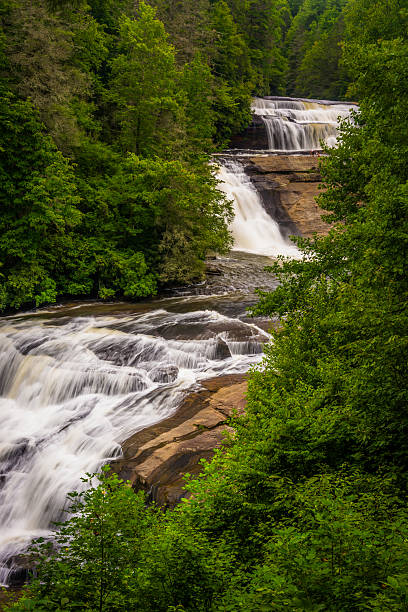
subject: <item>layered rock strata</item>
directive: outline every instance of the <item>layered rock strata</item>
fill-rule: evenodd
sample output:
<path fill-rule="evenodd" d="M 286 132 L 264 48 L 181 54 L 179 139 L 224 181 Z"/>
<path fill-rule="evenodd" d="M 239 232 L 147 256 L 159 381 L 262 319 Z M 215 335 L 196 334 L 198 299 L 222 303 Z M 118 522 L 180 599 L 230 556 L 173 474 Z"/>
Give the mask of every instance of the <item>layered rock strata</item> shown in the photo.
<path fill-rule="evenodd" d="M 157 424 L 137 432 L 122 445 L 123 457 L 114 463 L 112 467 L 124 480 L 129 480 L 136 490 L 144 489 L 148 494 L 149 499 L 163 506 L 172 507 L 189 494 L 184 491 L 184 473 L 197 474 L 201 471 L 200 459 L 209 459 L 213 456 L 215 449 L 220 447 L 227 432 L 233 432 L 228 422 L 234 412 L 242 413 L 245 407 L 247 384 L 245 375 L 226 375 L 202 382 L 200 389 L 189 394 L 184 400 L 174 415 Z"/>
<path fill-rule="evenodd" d="M 310 238 L 314 233 L 327 234 L 331 227 L 320 218 L 324 212 L 320 209 L 315 200 L 319 193 L 321 178 L 319 171 L 319 157 L 314 155 L 272 155 L 251 157 L 245 169 L 259 193 L 265 208 L 272 218 L 278 222 L 285 237 L 289 235 L 299 235 Z"/>

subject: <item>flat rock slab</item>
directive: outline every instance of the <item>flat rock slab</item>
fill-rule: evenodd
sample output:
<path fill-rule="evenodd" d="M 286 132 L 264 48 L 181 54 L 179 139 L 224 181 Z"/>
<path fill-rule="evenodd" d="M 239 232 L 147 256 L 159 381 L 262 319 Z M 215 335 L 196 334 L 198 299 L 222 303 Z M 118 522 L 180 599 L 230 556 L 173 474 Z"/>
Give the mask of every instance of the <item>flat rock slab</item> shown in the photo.
<path fill-rule="evenodd" d="M 256 165 L 259 171 L 267 173 L 271 172 L 276 173 L 285 172 L 299 172 L 318 171 L 319 167 L 319 156 L 309 155 L 273 155 L 252 157 L 251 162 Z"/>
<path fill-rule="evenodd" d="M 222 443 L 226 432 L 232 432 L 227 423 L 234 412 L 243 413 L 246 403 L 247 375 L 227 375 L 201 382 L 200 390 L 188 394 L 174 415 L 157 424 L 137 432 L 122 445 L 123 457 L 112 464 L 112 468 L 122 478 L 129 481 L 136 490 L 143 489 L 148 492 L 150 499 L 163 506 L 172 507 L 189 494 L 183 490 L 185 473 L 198 474 L 201 470 L 200 459 L 210 459 Z"/>

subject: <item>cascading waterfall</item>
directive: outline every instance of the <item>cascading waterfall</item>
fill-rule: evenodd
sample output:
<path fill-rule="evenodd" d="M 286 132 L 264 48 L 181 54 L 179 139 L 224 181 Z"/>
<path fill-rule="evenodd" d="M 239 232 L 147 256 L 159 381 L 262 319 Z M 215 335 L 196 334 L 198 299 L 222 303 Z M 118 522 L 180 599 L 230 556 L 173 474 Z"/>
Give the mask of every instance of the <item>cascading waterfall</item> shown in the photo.
<path fill-rule="evenodd" d="M 18 570 L 18 556 L 25 551 L 33 538 L 48 535 L 51 522 L 61 519 L 67 493 L 78 488 L 82 474 L 96 470 L 121 452 L 120 443 L 138 430 L 164 419 L 176 409 L 186 391 L 199 380 L 221 374 L 246 372 L 251 364 L 259 360 L 263 343 L 269 336 L 255 325 L 229 318 L 214 311 L 198 311 L 178 315 L 160 309 L 148 313 L 125 316 L 34 319 L 29 317 L 3 319 L 0 326 L 0 583 L 8 584 Z"/>
<path fill-rule="evenodd" d="M 253 98 L 252 113 L 262 118 L 268 137 L 269 151 L 290 153 L 320 150 L 322 141 L 331 147 L 337 144 L 339 119 L 351 117 L 351 111 L 358 109 L 355 105 L 344 103 L 320 102 L 286 98 Z M 263 207 L 261 198 L 245 172 L 241 157 L 230 150 L 230 158 L 224 158 L 219 169 L 220 188 L 234 204 L 234 217 L 230 227 L 234 242 L 234 250 L 261 255 L 272 256 L 282 255 L 292 257 L 299 257 L 299 252 L 293 243 L 285 240 L 281 234 L 279 226 L 267 213 Z"/>
<path fill-rule="evenodd" d="M 252 112 L 263 119 L 268 136 L 269 150 L 274 151 L 285 151 L 289 152 L 300 151 L 321 150 L 321 141 L 330 146 L 335 146 L 337 142 L 339 118 L 343 119 L 350 116 L 351 110 L 356 110 L 356 106 L 344 103 L 323 103 L 281 98 L 272 99 L 254 98 L 252 108 Z"/>
<path fill-rule="evenodd" d="M 224 313 L 176 301 L 177 312 L 165 310 L 154 304 L 127 308 L 124 313 L 117 307 L 104 307 L 103 313 L 83 316 L 69 308 L 69 316 L 56 310 L 0 319 L 0 584 L 9 584 L 22 578 L 21 559 L 34 537 L 49 537 L 51 523 L 62 518 L 68 492 L 80 488 L 82 474 L 95 471 L 121 453 L 121 443 L 137 431 L 162 420 L 174 412 L 187 392 L 201 380 L 228 373 L 244 373 L 261 358 L 262 345 L 270 336 L 255 324 L 234 317 L 233 302 L 228 294 Z M 223 158 L 219 171 L 220 188 L 233 201 L 235 217 L 231 225 L 235 250 L 254 255 L 236 254 L 239 269 L 243 264 L 239 257 L 249 258 L 238 284 L 251 285 L 248 275 L 254 275 L 254 260 L 261 255 L 299 257 L 297 247 L 282 237 L 278 224 L 265 212 L 260 198 L 238 156 Z M 270 149 L 278 151 L 297 151 L 320 148 L 320 139 L 335 145 L 337 134 L 337 117 L 349 115 L 351 106 L 280 99 L 254 99 L 254 113 L 262 117 L 267 129 Z M 245 289 L 241 289 L 240 301 L 247 299 Z M 257 275 L 251 282 L 259 286 Z M 99 308 L 92 304 L 92 313 Z"/>
<path fill-rule="evenodd" d="M 278 223 L 271 218 L 263 207 L 258 193 L 245 172 L 243 164 L 236 159 L 231 159 L 223 161 L 219 171 L 220 188 L 233 203 L 234 211 L 234 218 L 230 226 L 234 242 L 233 249 L 249 253 L 271 256 L 283 255 L 293 257 L 299 257 L 299 252 L 295 245 L 284 240 L 281 234 Z"/>

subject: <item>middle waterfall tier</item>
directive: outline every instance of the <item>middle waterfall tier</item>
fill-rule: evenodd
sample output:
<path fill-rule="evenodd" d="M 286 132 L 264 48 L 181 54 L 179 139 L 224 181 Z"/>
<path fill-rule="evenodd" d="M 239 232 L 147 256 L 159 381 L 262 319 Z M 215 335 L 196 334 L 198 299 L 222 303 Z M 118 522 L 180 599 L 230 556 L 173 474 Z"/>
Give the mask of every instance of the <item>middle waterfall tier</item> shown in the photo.
<path fill-rule="evenodd" d="M 300 100 L 280 98 L 269 99 L 263 98 L 254 98 L 252 108 L 253 115 L 261 118 L 265 126 L 268 139 L 268 150 L 273 151 L 306 151 L 321 150 L 323 143 L 329 146 L 335 146 L 337 141 L 339 121 L 350 117 L 351 111 L 357 109 L 355 105 L 344 103 L 327 103 L 309 102 Z"/>
<path fill-rule="evenodd" d="M 233 250 L 255 254 L 275 257 L 281 255 L 296 258 L 300 256 L 300 252 L 292 242 L 285 240 L 281 233 L 278 223 L 267 213 L 262 204 L 261 198 L 245 171 L 244 165 L 237 159 L 224 159 L 219 170 L 219 177 L 220 183 L 219 187 L 233 204 L 234 218 L 230 226 L 234 242 Z"/>

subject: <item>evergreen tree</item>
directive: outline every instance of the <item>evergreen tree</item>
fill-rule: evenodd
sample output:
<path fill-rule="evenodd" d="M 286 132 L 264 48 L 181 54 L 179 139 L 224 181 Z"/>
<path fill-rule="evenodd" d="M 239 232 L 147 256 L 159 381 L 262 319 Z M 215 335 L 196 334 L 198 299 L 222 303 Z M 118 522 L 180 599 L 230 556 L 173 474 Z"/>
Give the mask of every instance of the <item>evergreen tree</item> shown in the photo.
<path fill-rule="evenodd" d="M 288 93 L 292 95 L 336 98 L 344 97 L 346 80 L 341 63 L 341 49 L 340 45 L 343 35 L 343 10 L 346 0 L 305 0 L 294 18 L 286 37 L 286 46 L 289 63 L 288 82 Z"/>
<path fill-rule="evenodd" d="M 211 57 L 213 52 L 214 36 L 210 26 L 210 0 L 176 0 L 152 0 L 151 4 L 157 8 L 157 16 L 164 24 L 166 29 L 177 52 L 178 65 L 191 62 L 198 52 L 207 58 Z"/>
<path fill-rule="evenodd" d="M 213 108 L 214 99 L 215 95 L 214 90 L 215 85 L 214 80 L 209 64 L 201 54 L 197 53 L 190 63 L 185 64 L 181 78 L 181 86 L 186 96 L 185 111 L 185 115 L 187 139 L 190 147 L 195 147 L 197 152 L 203 151 L 208 152 L 212 150 L 213 146 L 213 138 L 215 135 L 215 116 Z"/>
<path fill-rule="evenodd" d="M 215 33 L 215 50 L 213 64 L 217 94 L 215 100 L 214 108 L 216 115 L 216 122 L 217 132 L 220 136 L 218 140 L 225 143 L 233 134 L 242 130 L 249 122 L 250 114 L 251 91 L 253 87 L 253 80 L 254 74 L 250 63 L 248 50 L 243 36 L 239 33 L 229 8 L 224 0 L 219 0 L 212 5 L 211 18 L 211 25 Z"/>

